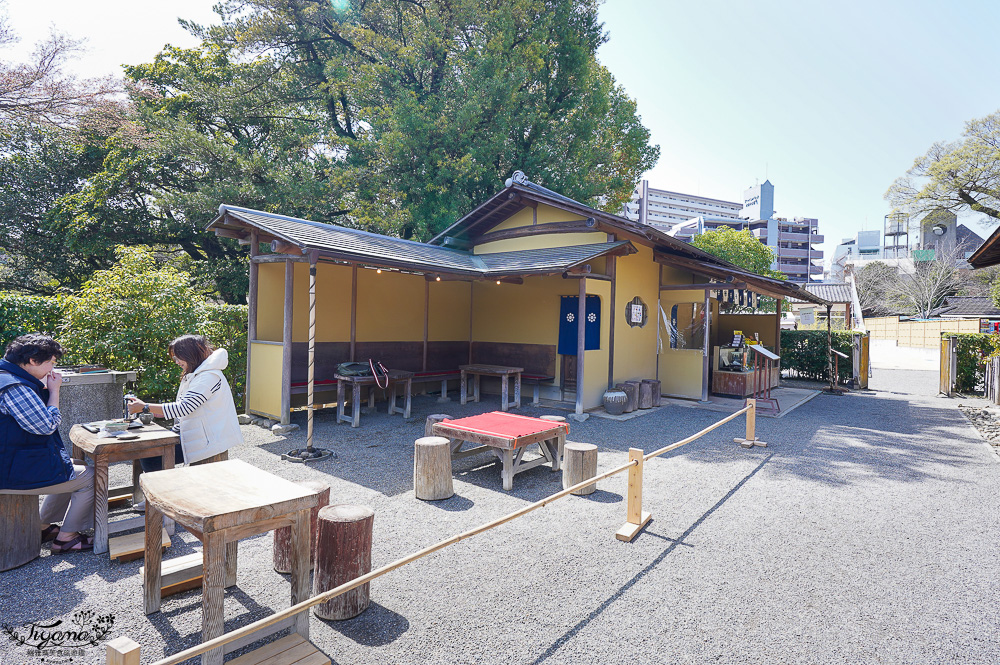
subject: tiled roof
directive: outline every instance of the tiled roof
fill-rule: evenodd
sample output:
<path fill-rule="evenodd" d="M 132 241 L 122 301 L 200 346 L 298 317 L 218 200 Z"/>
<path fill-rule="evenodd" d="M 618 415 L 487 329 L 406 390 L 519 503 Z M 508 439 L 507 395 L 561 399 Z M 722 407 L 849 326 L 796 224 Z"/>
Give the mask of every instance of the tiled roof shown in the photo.
<path fill-rule="evenodd" d="M 219 216 L 208 228 L 224 226 L 225 214 L 301 248 L 320 251 L 338 258 L 366 261 L 376 265 L 389 265 L 416 270 L 436 271 L 484 277 L 559 272 L 609 253 L 632 253 L 636 250 L 626 241 L 514 251 L 477 255 L 465 251 L 390 237 L 359 230 L 253 210 L 222 205 Z"/>
<path fill-rule="evenodd" d="M 1000 309 L 996 308 L 989 296 L 950 296 L 945 299 L 945 304 L 932 312 L 932 316 L 984 316 L 993 317 L 1000 316 Z"/>
<path fill-rule="evenodd" d="M 802 286 L 804 289 L 810 293 L 832 303 L 847 303 L 852 302 L 852 297 L 851 286 L 847 283 L 809 283 Z M 805 301 L 793 298 L 792 297 L 791 302 L 805 302 Z"/>

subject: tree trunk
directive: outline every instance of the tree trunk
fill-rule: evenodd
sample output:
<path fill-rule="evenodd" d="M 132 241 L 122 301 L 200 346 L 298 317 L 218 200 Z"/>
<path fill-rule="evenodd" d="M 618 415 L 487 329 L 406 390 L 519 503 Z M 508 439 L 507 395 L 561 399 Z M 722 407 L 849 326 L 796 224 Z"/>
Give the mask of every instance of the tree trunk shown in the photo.
<path fill-rule="evenodd" d="M 304 480 L 295 483 L 321 495 L 320 496 L 319 504 L 311 510 L 310 528 L 311 540 L 310 566 L 314 568 L 316 557 L 318 534 L 318 514 L 321 508 L 326 507 L 329 503 L 330 487 L 326 482 Z M 291 527 L 282 527 L 274 531 L 273 566 L 278 573 L 291 573 Z"/>
<path fill-rule="evenodd" d="M 312 592 L 314 596 L 335 588 L 370 572 L 374 512 L 370 507 L 341 504 L 322 508 L 319 513 L 317 560 Z M 343 620 L 353 618 L 365 610 L 370 603 L 369 586 L 367 583 L 316 606 L 314 612 L 319 618 L 331 620 Z"/>

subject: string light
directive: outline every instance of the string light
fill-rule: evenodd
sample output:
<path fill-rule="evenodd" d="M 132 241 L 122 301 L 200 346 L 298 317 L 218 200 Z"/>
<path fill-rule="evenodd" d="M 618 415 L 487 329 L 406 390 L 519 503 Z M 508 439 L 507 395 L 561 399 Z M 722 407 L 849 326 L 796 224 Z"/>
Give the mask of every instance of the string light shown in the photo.
<path fill-rule="evenodd" d="M 382 270 L 381 269 L 377 269 L 377 274 L 381 274 L 382 272 Z"/>
<path fill-rule="evenodd" d="M 496 282 L 497 285 L 500 285 L 501 283 L 500 279 L 499 281 L 498 279 Z"/>
<path fill-rule="evenodd" d="M 439 282 L 441 281 L 441 277 L 440 276 L 436 276 L 436 281 Z"/>

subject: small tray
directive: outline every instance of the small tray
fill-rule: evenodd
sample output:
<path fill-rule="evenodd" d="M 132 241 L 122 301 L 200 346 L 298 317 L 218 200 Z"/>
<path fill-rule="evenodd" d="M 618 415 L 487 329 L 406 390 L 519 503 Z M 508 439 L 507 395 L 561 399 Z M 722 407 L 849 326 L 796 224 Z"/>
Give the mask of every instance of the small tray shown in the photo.
<path fill-rule="evenodd" d="M 110 421 L 104 420 L 106 421 L 97 421 L 90 423 L 83 423 L 81 426 L 86 430 L 92 433 L 96 433 L 100 431 L 101 426 Z M 128 430 L 132 430 L 141 429 L 143 426 L 139 420 L 136 420 L 129 423 Z"/>

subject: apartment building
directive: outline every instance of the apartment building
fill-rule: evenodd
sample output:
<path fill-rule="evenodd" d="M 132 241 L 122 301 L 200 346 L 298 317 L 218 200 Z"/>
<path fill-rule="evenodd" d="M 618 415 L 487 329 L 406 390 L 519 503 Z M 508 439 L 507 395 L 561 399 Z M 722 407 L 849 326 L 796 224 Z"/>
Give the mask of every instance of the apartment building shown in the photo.
<path fill-rule="evenodd" d="M 764 244 L 772 248 L 776 257 L 772 268 L 784 272 L 792 282 L 804 283 L 823 279 L 823 251 L 812 247 L 825 239 L 818 231 L 818 219 L 799 217 L 790 219 L 775 216 L 774 203 L 774 185 L 767 181 L 746 189 L 741 203 L 652 188 L 645 179 L 625 207 L 623 217 L 651 225 L 671 235 L 689 242 L 695 236 L 705 231 L 727 226 L 739 230 L 748 229 Z"/>

